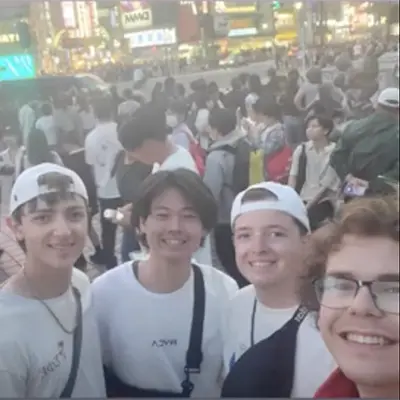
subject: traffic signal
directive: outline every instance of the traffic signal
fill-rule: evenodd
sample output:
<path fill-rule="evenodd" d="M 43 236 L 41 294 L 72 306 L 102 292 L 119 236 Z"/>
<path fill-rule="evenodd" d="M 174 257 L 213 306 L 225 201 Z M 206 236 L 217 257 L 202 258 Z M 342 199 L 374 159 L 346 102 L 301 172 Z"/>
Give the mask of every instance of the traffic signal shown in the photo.
<path fill-rule="evenodd" d="M 278 10 L 280 9 L 282 5 L 280 1 L 276 0 L 274 0 L 272 3 L 272 9 L 274 10 Z"/>
<path fill-rule="evenodd" d="M 24 49 L 28 49 L 31 47 L 32 43 L 32 37 L 29 25 L 25 22 L 21 21 L 16 24 L 17 31 L 19 38 L 19 42 L 22 48 Z"/>

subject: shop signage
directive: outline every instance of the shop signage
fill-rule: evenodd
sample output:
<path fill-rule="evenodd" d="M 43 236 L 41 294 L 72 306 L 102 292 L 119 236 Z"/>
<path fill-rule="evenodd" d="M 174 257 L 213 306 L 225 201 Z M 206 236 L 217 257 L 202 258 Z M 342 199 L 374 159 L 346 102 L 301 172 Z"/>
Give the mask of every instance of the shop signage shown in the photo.
<path fill-rule="evenodd" d="M 152 26 L 153 22 L 152 12 L 150 8 L 146 9 L 142 9 L 129 12 L 122 13 L 122 23 L 124 30 L 133 30 L 146 27 Z"/>

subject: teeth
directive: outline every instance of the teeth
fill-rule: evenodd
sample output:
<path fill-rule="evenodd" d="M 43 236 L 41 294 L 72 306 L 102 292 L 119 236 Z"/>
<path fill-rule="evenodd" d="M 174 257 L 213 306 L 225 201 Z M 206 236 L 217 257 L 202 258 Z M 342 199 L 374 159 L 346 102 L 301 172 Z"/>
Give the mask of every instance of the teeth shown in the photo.
<path fill-rule="evenodd" d="M 274 264 L 273 262 L 254 262 L 250 264 L 252 265 L 250 266 L 257 268 L 267 268 Z"/>
<path fill-rule="evenodd" d="M 173 246 L 175 246 L 183 244 L 184 242 L 180 240 L 174 240 L 170 239 L 172 240 L 165 240 L 166 244 Z"/>
<path fill-rule="evenodd" d="M 351 333 L 349 333 L 345 335 L 346 339 L 346 340 L 360 344 L 373 345 L 378 345 L 382 346 L 389 343 L 388 340 L 382 337 L 376 336 L 367 336 Z"/>

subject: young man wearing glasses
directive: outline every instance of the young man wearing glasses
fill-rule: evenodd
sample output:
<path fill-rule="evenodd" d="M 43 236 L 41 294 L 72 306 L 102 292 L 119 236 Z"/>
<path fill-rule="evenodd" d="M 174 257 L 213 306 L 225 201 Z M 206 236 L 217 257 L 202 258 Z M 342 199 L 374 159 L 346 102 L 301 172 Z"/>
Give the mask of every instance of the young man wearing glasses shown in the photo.
<path fill-rule="evenodd" d="M 308 291 L 311 301 L 314 292 L 318 305 L 318 324 L 325 342 L 335 359 L 339 367 L 316 393 L 315 398 L 340 397 L 359 398 L 399 398 L 399 221 L 398 198 L 357 199 L 345 206 L 338 221 L 327 228 L 323 236 L 311 241 L 312 250 L 310 256 L 309 282 L 313 282 L 314 291 Z"/>

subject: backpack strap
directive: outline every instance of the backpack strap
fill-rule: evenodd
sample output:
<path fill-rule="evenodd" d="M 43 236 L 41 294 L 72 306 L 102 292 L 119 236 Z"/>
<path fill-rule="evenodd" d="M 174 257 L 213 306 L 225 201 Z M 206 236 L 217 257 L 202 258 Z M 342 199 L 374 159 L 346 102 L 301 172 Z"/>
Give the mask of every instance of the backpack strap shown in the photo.
<path fill-rule="evenodd" d="M 186 355 L 186 362 L 184 370 L 185 378 L 181 384 L 183 397 L 189 397 L 193 391 L 194 385 L 191 379 L 191 374 L 199 374 L 201 371 L 201 366 L 203 359 L 202 349 L 205 311 L 205 289 L 204 278 L 201 270 L 197 265 L 193 264 L 192 266 L 194 274 L 194 295 L 193 312 L 190 336 L 188 349 Z"/>
<path fill-rule="evenodd" d="M 306 148 L 306 143 L 302 143 L 302 149 L 300 154 L 298 166 L 298 172 L 296 181 L 296 185 L 295 189 L 298 194 L 300 194 L 306 180 L 307 159 Z"/>

